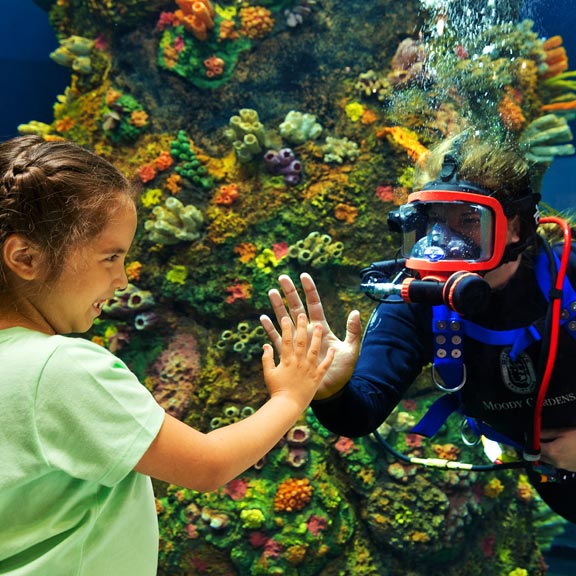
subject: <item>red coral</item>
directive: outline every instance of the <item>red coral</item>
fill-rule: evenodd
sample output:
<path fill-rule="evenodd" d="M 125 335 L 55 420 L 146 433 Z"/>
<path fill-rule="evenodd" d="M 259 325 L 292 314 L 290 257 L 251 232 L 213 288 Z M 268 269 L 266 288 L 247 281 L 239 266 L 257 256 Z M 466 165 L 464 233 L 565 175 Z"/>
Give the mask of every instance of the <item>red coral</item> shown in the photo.
<path fill-rule="evenodd" d="M 283 258 L 288 255 L 289 249 L 289 245 L 285 242 L 273 243 L 272 250 L 277 261 L 281 260 Z"/>
<path fill-rule="evenodd" d="M 480 545 L 482 552 L 486 558 L 492 558 L 494 553 L 495 541 L 495 536 L 488 536 L 483 538 Z"/>
<path fill-rule="evenodd" d="M 386 202 L 394 202 L 394 188 L 390 185 L 381 185 L 376 187 L 376 195 L 381 201 Z"/>
<path fill-rule="evenodd" d="M 225 492 L 232 500 L 237 501 L 242 500 L 245 496 L 247 491 L 248 483 L 246 480 L 238 478 L 231 481 L 227 484 L 225 488 Z"/>
<path fill-rule="evenodd" d="M 137 174 L 141 181 L 145 184 L 151 181 L 156 177 L 157 171 L 155 164 L 146 164 L 141 166 L 138 170 Z"/>
<path fill-rule="evenodd" d="M 237 300 L 241 300 L 245 301 L 251 298 L 251 291 L 252 287 L 249 283 L 245 282 L 235 282 L 234 284 L 226 288 L 226 292 L 230 295 L 226 299 L 226 303 L 230 304 Z"/>
<path fill-rule="evenodd" d="M 161 12 L 160 16 L 156 25 L 156 30 L 163 31 L 167 28 L 173 25 L 175 21 L 175 17 L 174 13 L 170 12 Z"/>
<path fill-rule="evenodd" d="M 266 534 L 260 531 L 250 532 L 249 541 L 250 545 L 254 548 L 259 548 L 264 547 L 267 542 L 268 542 L 269 538 Z"/>
<path fill-rule="evenodd" d="M 173 164 L 173 160 L 169 151 L 164 151 L 154 160 L 154 164 L 159 171 L 163 171 L 169 169 Z"/>

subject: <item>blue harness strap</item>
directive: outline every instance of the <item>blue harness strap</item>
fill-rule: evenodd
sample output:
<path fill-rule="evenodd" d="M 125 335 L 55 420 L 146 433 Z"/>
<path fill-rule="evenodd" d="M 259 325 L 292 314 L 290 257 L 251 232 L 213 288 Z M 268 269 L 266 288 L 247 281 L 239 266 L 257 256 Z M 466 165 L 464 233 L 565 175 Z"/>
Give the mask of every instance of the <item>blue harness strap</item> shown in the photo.
<path fill-rule="evenodd" d="M 463 336 L 465 335 L 477 341 L 494 346 L 511 346 L 510 358 L 514 361 L 531 344 L 542 339 L 542 335 L 537 327 L 538 321 L 527 327 L 500 331 L 487 329 L 465 319 L 444 305 L 433 307 L 432 327 L 434 338 L 434 354 L 433 377 L 438 386 L 448 394 L 442 396 L 431 405 L 428 411 L 410 432 L 429 437 L 433 437 L 453 412 L 463 413 L 461 398 L 459 391 L 465 382 L 466 375 L 463 351 Z M 562 291 L 562 311 L 560 325 L 576 340 L 576 293 L 568 278 L 565 278 Z M 542 251 L 537 257 L 535 263 L 535 270 L 539 287 L 548 302 L 553 286 L 546 254 Z M 516 443 L 477 420 L 468 419 L 472 429 L 492 440 L 514 446 Z M 436 371 L 441 377 L 445 386 L 439 385 L 435 377 Z M 557 255 L 553 253 L 558 268 L 559 262 Z"/>

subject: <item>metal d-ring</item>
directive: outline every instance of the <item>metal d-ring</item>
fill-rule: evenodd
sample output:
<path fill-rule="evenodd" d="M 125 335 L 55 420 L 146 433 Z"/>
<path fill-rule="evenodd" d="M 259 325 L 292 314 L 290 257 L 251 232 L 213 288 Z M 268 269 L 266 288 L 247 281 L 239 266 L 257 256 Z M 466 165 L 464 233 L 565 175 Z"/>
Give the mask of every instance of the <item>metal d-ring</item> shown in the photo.
<path fill-rule="evenodd" d="M 474 432 L 467 418 L 463 418 L 461 425 L 461 438 L 463 442 L 466 446 L 470 446 L 470 447 L 478 445 L 481 441 L 481 437 Z M 468 428 L 474 436 L 474 440 L 469 440 L 466 434 Z"/>
<path fill-rule="evenodd" d="M 466 366 L 467 365 L 463 364 L 463 374 L 461 383 L 457 386 L 453 388 L 446 387 L 441 384 L 437 377 L 436 369 L 434 365 L 432 365 L 432 377 L 433 381 L 438 388 L 443 391 L 449 393 L 453 393 L 458 391 L 463 388 L 464 384 L 465 384 L 467 375 L 466 370 Z"/>

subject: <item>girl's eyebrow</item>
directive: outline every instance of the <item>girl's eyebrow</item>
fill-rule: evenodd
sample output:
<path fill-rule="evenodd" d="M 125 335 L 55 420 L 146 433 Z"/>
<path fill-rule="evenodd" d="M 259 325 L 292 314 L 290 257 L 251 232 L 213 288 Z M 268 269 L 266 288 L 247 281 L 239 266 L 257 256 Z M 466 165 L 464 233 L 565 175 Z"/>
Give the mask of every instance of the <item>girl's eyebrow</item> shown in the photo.
<path fill-rule="evenodd" d="M 123 254 L 127 253 L 127 250 L 121 247 L 111 247 L 109 248 L 103 248 L 103 249 L 99 251 L 104 254 Z"/>

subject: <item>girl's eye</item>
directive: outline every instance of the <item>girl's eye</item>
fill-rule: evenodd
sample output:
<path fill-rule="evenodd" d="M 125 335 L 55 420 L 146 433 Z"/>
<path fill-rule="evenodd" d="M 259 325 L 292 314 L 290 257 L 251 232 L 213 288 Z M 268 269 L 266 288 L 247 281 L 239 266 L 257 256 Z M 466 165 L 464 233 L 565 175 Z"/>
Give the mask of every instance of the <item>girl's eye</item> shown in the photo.
<path fill-rule="evenodd" d="M 119 256 L 115 254 L 109 257 L 105 259 L 110 262 L 115 262 L 119 257 Z"/>

